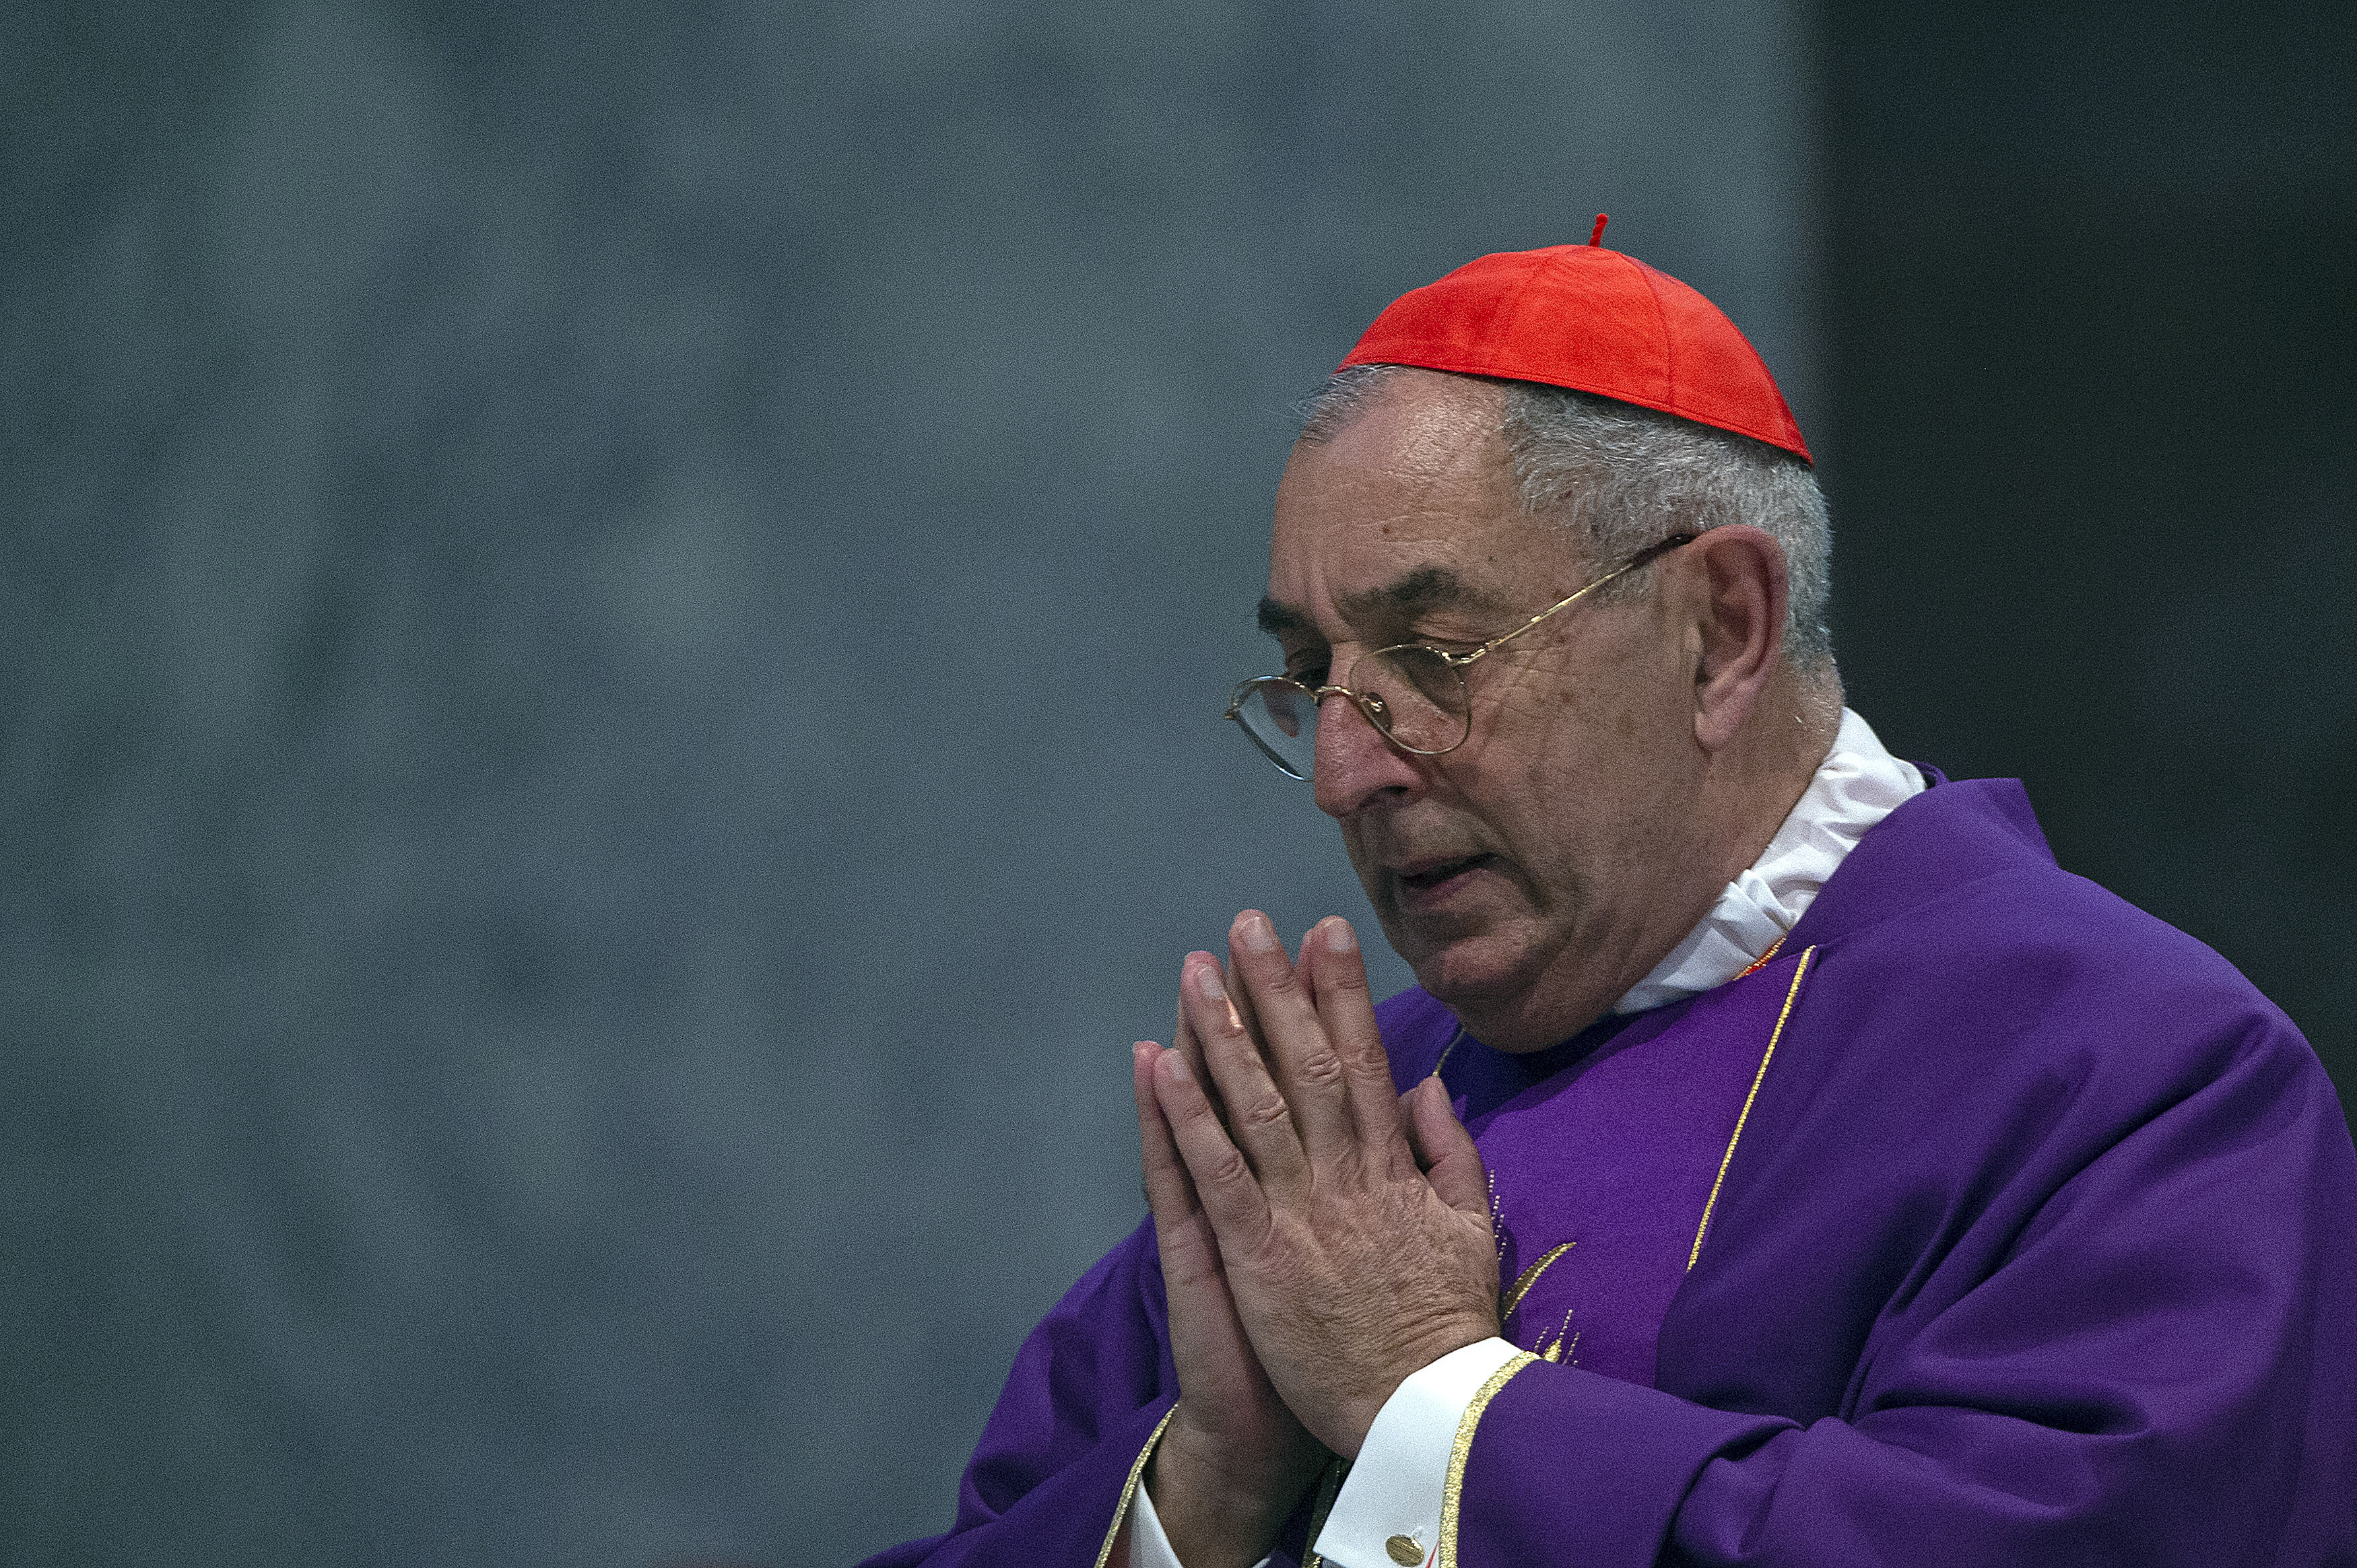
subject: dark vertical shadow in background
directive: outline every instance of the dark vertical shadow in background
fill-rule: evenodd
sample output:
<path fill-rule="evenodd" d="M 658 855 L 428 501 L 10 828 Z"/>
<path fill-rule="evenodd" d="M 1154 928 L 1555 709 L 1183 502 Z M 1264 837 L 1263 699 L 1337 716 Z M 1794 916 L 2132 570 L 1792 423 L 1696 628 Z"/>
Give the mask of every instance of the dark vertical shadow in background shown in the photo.
<path fill-rule="evenodd" d="M 1854 699 L 1895 746 L 1960 773 L 2023 776 L 2061 862 L 2217 946 L 2294 1016 L 2350 1094 L 2357 1077 L 2357 8 L 2325 6 L 2092 4 L 1889 5 L 1833 1 L 1823 12 L 1824 291 L 1828 417 L 1823 464 L 1840 532 L 1836 640 Z"/>

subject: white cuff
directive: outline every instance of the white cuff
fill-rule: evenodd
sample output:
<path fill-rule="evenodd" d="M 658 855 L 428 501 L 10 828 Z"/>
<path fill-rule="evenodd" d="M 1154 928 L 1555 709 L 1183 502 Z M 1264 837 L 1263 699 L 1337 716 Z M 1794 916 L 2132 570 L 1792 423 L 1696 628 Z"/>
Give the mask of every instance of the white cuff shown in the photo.
<path fill-rule="evenodd" d="M 1437 1552 L 1445 1485 L 1458 1431 L 1466 1412 L 1489 1378 L 1519 1353 L 1515 1346 L 1498 1337 L 1451 1352 L 1404 1380 L 1377 1413 L 1314 1547 L 1336 1568 L 1394 1568 L 1399 1561 L 1389 1545 L 1396 1538 L 1414 1542 L 1427 1565 Z"/>
<path fill-rule="evenodd" d="M 1130 1516 L 1130 1544 L 1127 1568 L 1183 1568 L 1176 1555 L 1160 1523 L 1146 1487 L 1141 1484 L 1133 1496 Z"/>
<path fill-rule="evenodd" d="M 1165 1533 L 1146 1487 L 1141 1484 L 1133 1496 L 1130 1516 L 1130 1545 L 1127 1568 L 1183 1568 Z M 1254 1568 L 1267 1568 L 1269 1558 L 1264 1557 Z"/>

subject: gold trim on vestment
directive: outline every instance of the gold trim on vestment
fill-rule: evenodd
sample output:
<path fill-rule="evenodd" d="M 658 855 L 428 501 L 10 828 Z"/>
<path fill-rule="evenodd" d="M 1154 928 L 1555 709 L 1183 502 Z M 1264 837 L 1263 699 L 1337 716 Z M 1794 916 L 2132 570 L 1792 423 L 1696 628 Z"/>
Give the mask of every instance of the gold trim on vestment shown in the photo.
<path fill-rule="evenodd" d="M 1156 1426 L 1128 1473 L 1116 1509 L 1096 1560 L 1095 1568 L 1106 1568 L 1149 1461 L 1178 1409 L 1176 1402 Z"/>
<path fill-rule="evenodd" d="M 1460 1023 L 1438 1058 L 1429 1076 L 1438 1078 L 1449 1056 L 1455 1048 L 1466 1036 L 1465 1026 Z"/>
<path fill-rule="evenodd" d="M 1733 976 L 1733 980 L 1744 979 L 1764 968 L 1776 958 L 1789 936 L 1788 932 L 1780 936 L 1761 955 L 1744 970 Z"/>
<path fill-rule="evenodd" d="M 1717 1199 L 1749 1115 L 1816 950 L 1813 946 L 1803 952 L 1770 1038 L 1761 1058 L 1717 1173 L 1685 1267 L 1689 1271 L 1695 1266 L 1708 1230 Z"/>
<path fill-rule="evenodd" d="M 1501 1322 L 1513 1312 L 1529 1291 L 1550 1265 L 1576 1246 L 1577 1242 L 1567 1241 L 1556 1246 L 1521 1273 L 1501 1301 L 1499 1312 Z"/>
<path fill-rule="evenodd" d="M 1446 1477 L 1435 1568 L 1457 1568 L 1457 1539 L 1462 1484 L 1475 1430 L 1489 1403 L 1514 1374 L 1539 1359 L 1528 1352 L 1521 1351 L 1497 1369 L 1479 1390 L 1459 1421 Z"/>

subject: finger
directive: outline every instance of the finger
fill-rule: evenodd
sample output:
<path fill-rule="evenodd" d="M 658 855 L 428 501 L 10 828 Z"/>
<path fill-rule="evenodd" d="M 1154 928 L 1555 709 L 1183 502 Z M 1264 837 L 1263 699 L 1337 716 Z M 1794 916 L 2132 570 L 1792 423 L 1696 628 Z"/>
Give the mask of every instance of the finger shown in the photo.
<path fill-rule="evenodd" d="M 1155 1063 L 1166 1053 L 1153 1042 L 1140 1042 L 1134 1047 L 1133 1078 L 1140 1124 L 1144 1184 L 1154 1222 L 1157 1252 L 1168 1291 L 1175 1293 L 1207 1287 L 1216 1279 L 1220 1292 L 1226 1291 L 1216 1239 L 1157 1100 L 1154 1085 Z"/>
<path fill-rule="evenodd" d="M 1257 1042 L 1249 1035 L 1211 956 L 1191 954 L 1183 972 L 1182 993 L 1189 1022 L 1201 1043 L 1211 1076 L 1225 1106 L 1225 1130 L 1262 1183 L 1288 1191 L 1308 1176 L 1308 1164 L 1286 1097 L 1273 1078 Z"/>
<path fill-rule="evenodd" d="M 1351 923 L 1339 917 L 1328 917 L 1304 940 L 1302 969 L 1310 975 L 1314 1004 L 1326 1036 L 1342 1066 L 1351 1110 L 1361 1139 L 1372 1150 L 1396 1145 L 1404 1132 L 1397 1089 L 1376 1019 L 1362 956 Z"/>
<path fill-rule="evenodd" d="M 1249 1164 L 1211 1110 L 1199 1082 L 1177 1051 L 1161 1052 L 1153 1064 L 1153 1091 L 1203 1212 L 1223 1251 L 1231 1245 L 1255 1246 L 1267 1229 L 1269 1209 L 1266 1197 Z"/>
<path fill-rule="evenodd" d="M 1188 1018 L 1185 992 L 1182 987 L 1174 1035 L 1174 1045 L 1185 1052 L 1190 1067 L 1224 1124 L 1227 1114 L 1217 1084 L 1202 1054 L 1201 1042 Z M 1219 969 L 1227 989 L 1230 1004 L 1236 1012 L 1248 1036 L 1256 1042 L 1263 1037 L 1249 995 L 1236 990 L 1229 969 L 1220 963 L 1215 954 L 1189 955 L 1190 961 L 1198 955 Z"/>
<path fill-rule="evenodd" d="M 1142 1171 L 1148 1205 L 1155 1217 L 1158 1234 L 1182 1225 L 1199 1214 L 1200 1206 L 1153 1088 L 1154 1064 L 1163 1049 L 1154 1042 L 1141 1040 L 1133 1047 L 1133 1088 L 1140 1130 Z"/>
<path fill-rule="evenodd" d="M 1221 964 L 1222 977 L 1227 987 L 1231 1002 L 1237 1011 L 1247 1035 L 1257 1043 L 1265 1039 L 1256 1004 L 1249 988 L 1242 981 L 1234 961 L 1233 944 L 1232 938 L 1228 961 Z"/>
<path fill-rule="evenodd" d="M 1190 955 L 1182 965 L 1181 983 L 1175 1008 L 1174 1047 L 1180 1052 L 1193 1076 L 1224 1125 L 1226 1121 L 1226 1111 L 1216 1084 L 1211 1078 L 1200 1036 L 1189 1017 L 1186 981 L 1188 966 L 1200 958 L 1216 964 L 1216 961 L 1206 953 Z"/>
<path fill-rule="evenodd" d="M 1272 923 L 1258 910 L 1239 914 L 1231 930 L 1232 973 L 1236 993 L 1252 996 L 1259 1024 L 1258 1039 L 1274 1077 L 1287 1103 L 1302 1145 L 1311 1160 L 1335 1157 L 1357 1143 L 1341 1058 L 1326 1036 L 1316 1005 L 1294 964 L 1287 961 Z"/>
<path fill-rule="evenodd" d="M 1474 1141 L 1457 1118 L 1446 1089 L 1437 1077 L 1427 1077 L 1401 1097 L 1409 1138 L 1418 1162 L 1437 1194 L 1455 1210 L 1490 1219 L 1488 1173 Z"/>

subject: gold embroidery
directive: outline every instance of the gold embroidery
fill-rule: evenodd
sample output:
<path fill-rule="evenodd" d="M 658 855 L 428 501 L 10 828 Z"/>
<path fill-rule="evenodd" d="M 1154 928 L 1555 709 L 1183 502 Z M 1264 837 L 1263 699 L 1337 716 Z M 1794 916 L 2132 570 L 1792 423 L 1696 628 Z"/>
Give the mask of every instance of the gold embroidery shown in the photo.
<path fill-rule="evenodd" d="M 1749 1115 L 1816 950 L 1813 946 L 1803 953 L 1775 1026 L 1746 1098 L 1715 1178 L 1686 1265 L 1688 1272 L 1695 1266 L 1708 1230 L 1717 1198 Z"/>
<path fill-rule="evenodd" d="M 1131 1467 L 1123 1487 L 1115 1511 L 1100 1550 L 1094 1568 L 1106 1568 L 1124 1523 L 1127 1517 L 1148 1462 L 1175 1414 L 1178 1406 L 1175 1402 L 1156 1427 Z"/>
<path fill-rule="evenodd" d="M 1501 1303 L 1499 1315 L 1501 1321 L 1512 1314 L 1545 1270 L 1575 1246 L 1577 1242 L 1566 1242 L 1556 1246 L 1523 1271 L 1506 1293 Z"/>
<path fill-rule="evenodd" d="M 1552 1364 L 1561 1362 L 1565 1358 L 1568 1349 L 1576 1347 L 1577 1337 L 1570 1333 L 1570 1323 L 1575 1308 L 1566 1308 L 1563 1322 L 1552 1343 L 1544 1342 L 1543 1336 L 1538 1350 L 1541 1359 Z"/>
<path fill-rule="evenodd" d="M 1499 1368 L 1480 1388 L 1460 1419 L 1452 1449 L 1445 1483 L 1436 1568 L 1457 1568 L 1457 1535 L 1463 1478 L 1475 1430 L 1488 1405 L 1512 1377 L 1538 1359 L 1528 1352 L 1520 1352 Z"/>

